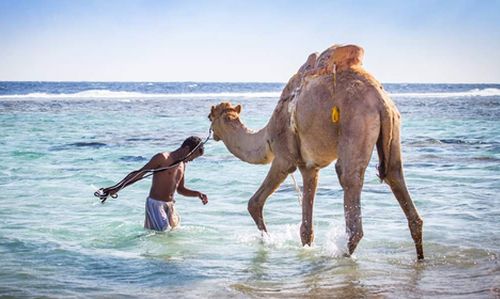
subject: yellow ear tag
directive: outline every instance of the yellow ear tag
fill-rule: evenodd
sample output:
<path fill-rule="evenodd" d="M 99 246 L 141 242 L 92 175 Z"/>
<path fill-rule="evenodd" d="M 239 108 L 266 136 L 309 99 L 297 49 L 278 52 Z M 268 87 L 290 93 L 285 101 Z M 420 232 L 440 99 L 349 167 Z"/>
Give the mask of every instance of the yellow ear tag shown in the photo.
<path fill-rule="evenodd" d="M 336 106 L 335 105 L 332 109 L 331 118 L 333 123 L 338 123 L 340 119 L 340 112 L 338 107 Z"/>

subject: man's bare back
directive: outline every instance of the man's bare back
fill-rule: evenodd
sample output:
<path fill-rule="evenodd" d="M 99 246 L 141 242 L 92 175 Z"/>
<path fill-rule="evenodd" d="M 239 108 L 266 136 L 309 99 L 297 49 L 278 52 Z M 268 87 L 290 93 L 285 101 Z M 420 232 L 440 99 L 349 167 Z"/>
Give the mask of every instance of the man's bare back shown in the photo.
<path fill-rule="evenodd" d="M 179 185 L 184 176 L 185 164 L 186 163 L 182 162 L 174 168 L 159 172 L 155 173 L 153 176 L 152 184 L 150 190 L 149 196 L 157 200 L 168 202 L 173 201 L 173 196 Z M 171 156 L 169 152 L 161 153 L 154 156 L 150 162 L 152 165 L 151 169 L 163 168 L 171 165 L 176 162 Z"/>

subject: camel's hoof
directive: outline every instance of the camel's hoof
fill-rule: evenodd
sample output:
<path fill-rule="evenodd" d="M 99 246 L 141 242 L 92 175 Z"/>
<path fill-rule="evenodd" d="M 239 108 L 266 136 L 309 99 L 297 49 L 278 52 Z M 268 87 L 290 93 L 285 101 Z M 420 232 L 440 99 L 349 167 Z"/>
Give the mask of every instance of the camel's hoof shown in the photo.
<path fill-rule="evenodd" d="M 314 234 L 312 230 L 313 229 L 307 229 L 303 224 L 301 227 L 301 232 L 300 232 L 302 244 L 304 246 L 306 245 L 311 246 L 312 243 L 314 239 Z"/>
<path fill-rule="evenodd" d="M 311 247 L 312 241 L 304 241 L 303 239 L 302 244 L 303 247 L 307 246 Z"/>
<path fill-rule="evenodd" d="M 263 230 L 267 232 L 267 231 L 262 212 L 262 207 L 258 206 L 257 206 L 251 201 L 249 201 L 248 206 L 247 208 L 249 213 L 257 226 L 259 230 Z"/>
<path fill-rule="evenodd" d="M 267 232 L 267 228 L 265 224 L 265 223 L 262 222 L 257 224 L 257 228 L 262 232 L 268 233 Z"/>
<path fill-rule="evenodd" d="M 314 235 L 312 234 L 308 236 L 301 235 L 301 239 L 303 247 L 304 246 L 307 246 L 305 245 L 311 246 L 312 243 L 314 239 Z"/>

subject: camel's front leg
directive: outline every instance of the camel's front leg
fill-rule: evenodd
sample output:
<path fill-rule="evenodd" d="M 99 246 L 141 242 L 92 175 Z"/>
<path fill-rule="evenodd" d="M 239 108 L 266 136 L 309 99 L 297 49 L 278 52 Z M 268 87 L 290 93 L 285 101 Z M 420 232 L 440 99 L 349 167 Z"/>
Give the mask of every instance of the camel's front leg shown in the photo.
<path fill-rule="evenodd" d="M 313 208 L 315 195 L 317 186 L 319 169 L 315 168 L 311 168 L 301 167 L 300 169 L 303 179 L 303 188 L 302 215 L 302 222 L 300 232 L 301 239 L 303 247 L 306 244 L 310 246 L 314 239 L 313 224 Z"/>
<path fill-rule="evenodd" d="M 267 230 L 264 219 L 263 214 L 263 207 L 267 199 L 279 186 L 286 178 L 290 172 L 294 171 L 296 167 L 291 166 L 287 163 L 281 162 L 275 159 L 272 164 L 270 169 L 265 179 L 259 188 L 249 201 L 248 204 L 248 210 L 250 214 L 255 222 L 259 230 L 267 232 Z"/>

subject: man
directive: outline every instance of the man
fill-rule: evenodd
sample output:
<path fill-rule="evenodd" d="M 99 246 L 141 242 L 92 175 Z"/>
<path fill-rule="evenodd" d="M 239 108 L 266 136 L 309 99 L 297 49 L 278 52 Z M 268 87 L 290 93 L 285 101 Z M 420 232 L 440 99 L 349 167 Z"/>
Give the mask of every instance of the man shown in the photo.
<path fill-rule="evenodd" d="M 184 196 L 200 198 L 204 205 L 208 203 L 207 195 L 198 191 L 187 189 L 184 184 L 184 178 L 186 163 L 191 161 L 204 154 L 204 149 L 200 138 L 191 136 L 182 143 L 181 147 L 172 152 L 159 153 L 153 156 L 152 159 L 139 170 L 131 172 L 121 182 L 114 186 L 102 189 L 102 193 L 107 195 L 112 196 L 122 189 L 134 183 L 142 178 L 145 174 L 154 170 L 152 183 L 149 195 L 146 201 L 145 217 L 144 228 L 163 231 L 169 228 L 174 228 L 179 224 L 180 219 L 174 207 L 175 202 L 174 197 L 175 191 Z M 164 170 L 160 169 L 168 168 Z"/>

